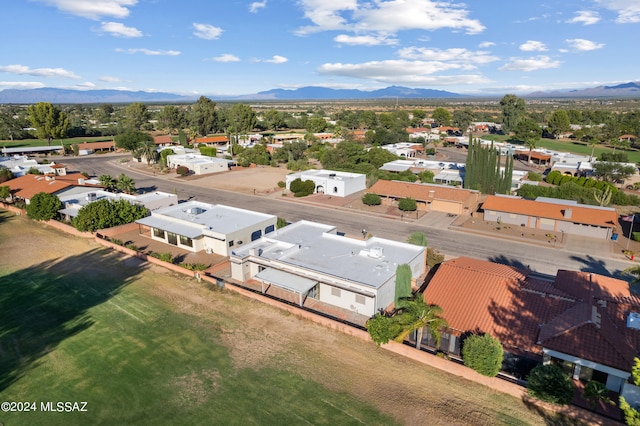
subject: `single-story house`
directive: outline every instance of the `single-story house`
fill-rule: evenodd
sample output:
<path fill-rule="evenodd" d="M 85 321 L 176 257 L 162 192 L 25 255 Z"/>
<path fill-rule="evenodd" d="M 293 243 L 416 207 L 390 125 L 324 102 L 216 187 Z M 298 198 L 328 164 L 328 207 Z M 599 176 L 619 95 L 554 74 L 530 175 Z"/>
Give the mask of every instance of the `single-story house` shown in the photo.
<path fill-rule="evenodd" d="M 262 292 L 267 294 L 270 286 L 281 288 L 299 295 L 299 305 L 303 304 L 305 299 L 309 298 L 366 316 L 371 316 L 380 310 L 386 309 L 394 302 L 396 269 L 398 265 L 407 264 L 411 267 L 413 281 L 421 279 L 425 275 L 426 248 L 420 246 L 373 237 L 365 240 L 351 238 L 338 234 L 334 226 L 305 221 L 300 221 L 280 229 L 238 249 L 233 249 L 230 256 L 232 278 L 242 283 L 253 280 L 261 284 Z"/>
<path fill-rule="evenodd" d="M 514 157 L 518 160 L 529 161 L 529 156 L 532 163 L 540 165 L 549 165 L 552 159 L 552 155 L 548 153 L 532 150 L 533 151 L 525 150 L 515 150 Z"/>
<path fill-rule="evenodd" d="M 290 183 L 299 178 L 303 181 L 310 180 L 315 183 L 315 188 L 314 193 L 322 193 L 333 196 L 344 197 L 366 189 L 366 175 L 364 174 L 336 171 L 312 169 L 290 174 L 286 176 L 286 188 L 290 189 Z"/>
<path fill-rule="evenodd" d="M 114 200 L 112 201 L 123 199 L 132 204 L 142 205 L 148 209 L 153 210 L 178 204 L 178 195 L 157 191 L 133 195 L 121 193 L 115 193 L 102 190 L 103 189 L 78 188 L 78 189 L 67 191 L 63 190 L 57 194 L 64 206 L 59 212 L 66 220 L 70 220 L 78 215 L 79 210 L 90 203 L 103 199 Z"/>
<path fill-rule="evenodd" d="M 77 187 L 87 187 L 97 189 L 102 188 L 97 181 L 87 179 L 79 173 L 69 173 L 69 174 L 57 176 L 52 174 L 48 175 L 39 175 L 29 174 L 6 181 L 1 185 L 9 187 L 13 200 L 24 200 L 26 204 L 29 204 L 31 199 L 35 194 L 43 192 L 56 195 L 64 191 Z"/>
<path fill-rule="evenodd" d="M 7 156 L 12 155 L 39 154 L 64 154 L 64 147 L 61 145 L 53 145 L 51 146 L 32 146 L 16 147 L 10 148 L 4 147 L 2 150 L 2 154 Z"/>
<path fill-rule="evenodd" d="M 8 157 L 0 157 L 0 168 L 5 168 L 11 171 L 14 177 L 18 177 L 26 175 L 31 169 L 37 169 L 40 174 L 47 174 L 62 175 L 66 174 L 66 166 L 52 162 L 47 164 L 39 164 L 36 159 L 31 159 L 27 156 L 21 155 L 15 155 Z"/>
<path fill-rule="evenodd" d="M 153 142 L 159 147 L 165 147 L 174 145 L 174 141 L 170 135 L 162 135 L 160 136 L 156 136 L 153 138 Z"/>
<path fill-rule="evenodd" d="M 152 239 L 170 244 L 192 252 L 204 251 L 226 256 L 237 247 L 260 238 L 264 234 L 275 231 L 277 216 L 221 205 L 217 205 L 194 201 L 184 203 L 151 211 L 151 216 L 135 221 L 142 227 L 150 228 Z"/>
<path fill-rule="evenodd" d="M 229 170 L 230 164 L 228 160 L 224 159 L 196 154 L 175 154 L 167 156 L 167 164 L 169 169 L 174 169 L 181 166 L 186 167 L 195 174 L 198 175 L 216 173 L 227 171 Z"/>
<path fill-rule="evenodd" d="M 640 349 L 640 298 L 630 292 L 628 282 L 588 272 L 559 270 L 555 278 L 550 280 L 532 276 L 528 268 L 505 265 L 463 257 L 443 262 L 428 283 L 423 295 L 426 302 L 440 306 L 448 323 L 439 348 L 455 357 L 460 357 L 460 341 L 469 333 L 487 333 L 500 340 L 505 351 L 504 370 L 523 379 L 533 366 L 539 363 L 554 363 L 562 367 L 572 379 L 585 381 L 596 380 L 605 383 L 608 389 L 621 393 L 630 374 L 634 361 Z M 425 336 L 427 345 L 434 345 L 433 339 Z"/>
<path fill-rule="evenodd" d="M 574 201 L 539 197 L 535 200 L 524 199 L 517 197 L 498 195 L 489 195 L 482 205 L 484 213 L 484 220 L 499 223 L 545 230 L 552 232 L 581 235 L 596 238 L 610 238 L 617 228 L 618 216 L 614 208 L 596 206 L 582 205 Z"/>
<path fill-rule="evenodd" d="M 393 181 L 378 180 L 367 192 L 376 194 L 382 197 L 383 204 L 394 205 L 399 199 L 406 198 L 411 198 L 416 200 L 419 210 L 426 211 L 436 211 L 449 213 L 459 215 L 468 215 L 477 209 L 481 194 L 479 191 L 459 188 L 450 186 Z"/>
<path fill-rule="evenodd" d="M 225 136 L 212 136 L 214 137 L 209 137 L 195 138 L 193 145 L 202 144 L 209 146 L 215 146 L 226 145 L 229 143 L 229 139 Z"/>
<path fill-rule="evenodd" d="M 115 151 L 115 141 L 104 141 L 102 142 L 87 142 L 78 144 L 78 155 L 82 156 L 84 155 L 88 155 L 92 154 L 96 152 L 108 152 Z"/>

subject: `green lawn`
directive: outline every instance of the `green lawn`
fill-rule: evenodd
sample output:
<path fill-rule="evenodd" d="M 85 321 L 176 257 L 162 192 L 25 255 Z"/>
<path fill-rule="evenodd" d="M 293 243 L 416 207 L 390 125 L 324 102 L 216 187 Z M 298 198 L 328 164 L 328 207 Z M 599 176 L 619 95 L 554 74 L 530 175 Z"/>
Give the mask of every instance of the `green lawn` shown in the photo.
<path fill-rule="evenodd" d="M 87 413 L 0 413 L 0 424 L 56 425 L 87 424 L 239 424 L 393 424 L 392 420 L 346 394 L 333 392 L 294 373 L 266 365 L 261 368 L 233 368 L 228 350 L 218 341 L 220 325 L 175 312 L 161 300 L 149 295 L 150 282 L 148 276 L 156 277 L 160 274 L 142 273 L 141 266 L 132 262 L 122 263 L 106 250 L 94 250 L 86 254 L 74 256 L 62 262 L 45 262 L 28 269 L 12 270 L 5 263 L 0 269 L 0 401 L 36 401 L 39 406 L 42 401 L 87 401 Z"/>
<path fill-rule="evenodd" d="M 592 147 L 588 144 L 583 142 L 547 139 L 540 138 L 536 144 L 536 148 L 544 148 L 555 151 L 571 152 L 572 153 L 582 155 L 591 155 Z M 518 141 L 510 140 L 508 136 L 502 135 L 489 135 L 487 136 L 482 136 L 483 139 L 493 140 L 501 142 L 506 142 L 516 144 L 516 145 L 520 144 Z M 628 155 L 629 162 L 634 163 L 640 163 L 640 151 L 636 150 L 621 150 L 624 152 Z M 601 154 L 606 152 L 609 153 L 613 152 L 613 148 L 596 145 L 594 152 L 594 156 L 597 157 Z M 622 152 L 618 148 L 616 152 Z"/>
<path fill-rule="evenodd" d="M 101 136 L 99 137 L 66 138 L 64 139 L 55 139 L 51 141 L 51 146 L 56 146 L 74 144 L 78 144 L 88 142 L 113 141 L 115 137 L 111 136 Z M 47 141 L 43 139 L 26 139 L 22 140 L 0 140 L 0 147 L 5 148 L 24 147 L 47 146 Z"/>

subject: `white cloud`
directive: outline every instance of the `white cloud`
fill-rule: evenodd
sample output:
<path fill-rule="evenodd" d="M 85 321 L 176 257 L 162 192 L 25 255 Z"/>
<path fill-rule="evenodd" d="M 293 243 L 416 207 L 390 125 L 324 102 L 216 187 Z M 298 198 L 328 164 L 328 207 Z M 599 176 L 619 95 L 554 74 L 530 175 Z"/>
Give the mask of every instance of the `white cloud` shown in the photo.
<path fill-rule="evenodd" d="M 103 22 L 100 28 L 101 31 L 109 33 L 114 36 L 118 37 L 129 38 L 133 38 L 142 37 L 143 35 L 141 31 L 137 29 L 132 27 L 128 27 L 121 23 L 111 22 Z"/>
<path fill-rule="evenodd" d="M 319 74 L 373 80 L 385 84 L 394 84 L 416 86 L 441 86 L 459 84 L 483 84 L 491 81 L 482 75 L 478 74 L 446 75 L 440 73 L 453 70 L 463 70 L 468 69 L 467 65 L 433 61 L 384 60 L 386 61 L 374 61 L 356 64 L 330 63 L 325 63 L 318 68 Z"/>
<path fill-rule="evenodd" d="M 117 77 L 108 76 L 104 76 L 97 79 L 99 80 L 99 81 L 111 83 L 119 82 L 123 81 L 121 79 Z"/>
<path fill-rule="evenodd" d="M 615 12 L 619 15 L 616 20 L 617 23 L 640 23 L 640 3 L 636 0 L 596 0 L 594 1 L 602 7 Z"/>
<path fill-rule="evenodd" d="M 46 87 L 44 83 L 38 82 L 14 82 L 0 81 L 0 87 L 12 87 L 26 89 L 30 89 Z"/>
<path fill-rule="evenodd" d="M 358 4 L 357 0 L 300 0 L 299 3 L 303 9 L 305 18 L 309 19 L 314 25 L 299 28 L 297 32 L 300 36 L 315 32 L 334 30 L 354 31 L 360 34 L 365 33 L 372 33 L 393 34 L 399 31 L 416 29 L 432 31 L 447 28 L 473 34 L 481 33 L 486 28 L 477 20 L 468 18 L 469 13 L 462 4 L 447 3 L 429 0 L 394 0 L 370 2 Z"/>
<path fill-rule="evenodd" d="M 486 48 L 490 47 L 495 46 L 496 43 L 489 41 L 484 41 L 486 42 L 482 42 L 477 46 L 481 48 Z"/>
<path fill-rule="evenodd" d="M 105 16 L 120 18 L 125 18 L 130 14 L 129 7 L 137 5 L 138 0 L 40 0 L 43 2 L 51 5 L 64 12 L 81 17 L 97 20 Z"/>
<path fill-rule="evenodd" d="M 519 49 L 523 51 L 546 51 L 547 49 L 545 44 L 539 41 L 529 40 L 528 41 L 524 43 L 519 46 Z"/>
<path fill-rule="evenodd" d="M 193 23 L 194 33 L 193 33 L 196 37 L 208 40 L 211 40 L 219 38 L 223 31 L 221 28 L 213 26 L 213 25 L 197 23 Z"/>
<path fill-rule="evenodd" d="M 287 62 L 288 60 L 287 58 L 279 55 L 275 55 L 272 58 L 268 59 L 262 60 L 262 62 L 266 62 L 270 63 L 279 64 Z"/>
<path fill-rule="evenodd" d="M 222 55 L 212 58 L 213 61 L 226 63 L 227 62 L 236 62 L 240 61 L 240 58 L 232 54 L 222 54 Z"/>
<path fill-rule="evenodd" d="M 473 64 L 484 64 L 496 61 L 499 57 L 491 56 L 487 51 L 472 51 L 462 48 L 454 48 L 442 50 L 440 49 L 432 49 L 417 47 L 409 47 L 398 50 L 399 57 L 406 59 L 426 61 L 444 61 L 456 63 Z"/>
<path fill-rule="evenodd" d="M 28 75 L 44 77 L 70 78 L 71 79 L 80 79 L 80 77 L 76 75 L 72 72 L 61 68 L 42 68 L 32 69 L 27 66 L 14 64 L 14 65 L 0 66 L 0 72 L 4 72 L 12 74 L 23 75 Z"/>
<path fill-rule="evenodd" d="M 90 82 L 83 82 L 85 83 L 80 83 L 75 86 L 82 89 L 91 89 L 96 87 L 96 85 L 94 83 Z"/>
<path fill-rule="evenodd" d="M 181 54 L 181 51 L 167 50 L 155 50 L 143 48 L 131 48 L 129 49 L 116 49 L 116 52 L 127 53 L 132 54 L 141 53 L 150 56 L 176 56 Z"/>
<path fill-rule="evenodd" d="M 381 45 L 394 45 L 398 44 L 398 40 L 394 38 L 389 38 L 383 35 L 371 35 L 353 36 L 342 34 L 335 37 L 334 41 L 341 44 L 354 45 L 374 46 Z"/>
<path fill-rule="evenodd" d="M 267 4 L 267 0 L 264 0 L 260 2 L 254 2 L 250 4 L 249 11 L 252 13 L 257 13 L 259 9 L 264 8 L 265 8 Z"/>
<path fill-rule="evenodd" d="M 560 65 L 560 61 L 553 60 L 548 56 L 537 56 L 529 58 L 511 58 L 509 62 L 498 69 L 502 71 L 523 71 L 528 72 L 543 69 L 558 68 Z"/>
<path fill-rule="evenodd" d="M 579 11 L 575 12 L 575 16 L 566 22 L 570 23 L 574 23 L 586 25 L 591 25 L 596 23 L 600 21 L 600 17 L 597 12 L 589 11 Z"/>
<path fill-rule="evenodd" d="M 596 50 L 604 47 L 604 43 L 596 43 L 590 40 L 575 38 L 577 39 L 568 39 L 564 41 L 571 47 L 576 50 L 583 51 L 587 51 Z"/>

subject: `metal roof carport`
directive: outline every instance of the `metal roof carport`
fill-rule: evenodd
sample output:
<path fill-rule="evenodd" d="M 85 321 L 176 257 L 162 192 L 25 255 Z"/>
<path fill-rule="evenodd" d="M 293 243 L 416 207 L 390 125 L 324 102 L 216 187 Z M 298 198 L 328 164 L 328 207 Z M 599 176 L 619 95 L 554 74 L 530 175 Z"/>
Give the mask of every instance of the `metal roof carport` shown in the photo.
<path fill-rule="evenodd" d="M 314 287 L 319 283 L 317 281 L 298 276 L 293 274 L 271 268 L 266 268 L 258 273 L 254 278 L 260 280 L 262 284 L 262 293 L 265 294 L 265 283 L 299 294 L 299 305 L 303 306 L 303 294 L 305 295 Z"/>

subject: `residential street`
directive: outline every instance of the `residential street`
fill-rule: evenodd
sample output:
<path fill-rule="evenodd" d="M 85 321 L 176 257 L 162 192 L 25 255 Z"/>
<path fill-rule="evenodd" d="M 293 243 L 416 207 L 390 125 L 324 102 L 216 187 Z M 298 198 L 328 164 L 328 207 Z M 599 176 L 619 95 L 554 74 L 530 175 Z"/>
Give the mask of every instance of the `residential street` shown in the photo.
<path fill-rule="evenodd" d="M 54 160 L 68 165 L 70 170 L 84 171 L 95 176 L 106 174 L 114 176 L 125 173 L 134 179 L 138 188 L 144 191 L 158 190 L 177 193 L 180 199 L 195 199 L 205 202 L 218 203 L 277 215 L 290 221 L 307 220 L 336 225 L 339 231 L 352 235 L 359 235 L 364 227 L 373 235 L 403 241 L 412 233 L 419 231 L 427 234 L 429 245 L 449 257 L 466 256 L 505 263 L 527 266 L 541 274 L 554 275 L 559 268 L 586 271 L 628 279 L 629 277 L 621 276 L 621 271 L 633 264 L 622 256 L 611 242 L 570 236 L 565 247 L 561 248 L 546 247 L 453 229 L 449 229 L 438 224 L 431 225 L 425 220 L 407 223 L 402 221 L 365 214 L 361 211 L 318 206 L 260 195 L 250 195 L 202 187 L 198 180 L 188 181 L 177 179 L 174 174 L 157 176 L 141 172 L 118 162 L 118 158 L 129 158 L 129 155 L 114 155 L 110 154 L 84 157 L 61 157 Z"/>

